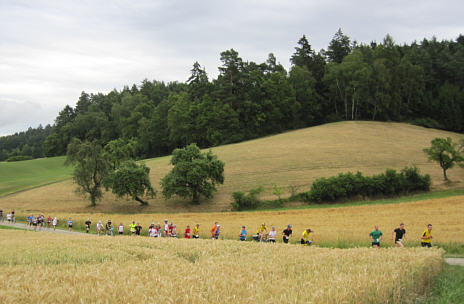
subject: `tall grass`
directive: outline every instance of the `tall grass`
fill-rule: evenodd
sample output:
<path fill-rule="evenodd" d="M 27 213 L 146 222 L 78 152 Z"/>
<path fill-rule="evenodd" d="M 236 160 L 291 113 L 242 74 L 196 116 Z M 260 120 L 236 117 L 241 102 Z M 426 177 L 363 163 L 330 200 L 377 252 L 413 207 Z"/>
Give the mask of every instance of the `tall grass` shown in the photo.
<path fill-rule="evenodd" d="M 278 244 L 246 243 L 230 241 L 156 239 L 136 237 L 121 237 L 117 238 L 74 235 L 66 235 L 0 230 L 0 303 L 38 302 L 43 303 L 222 303 L 399 303 L 416 298 L 418 294 L 426 292 L 432 278 L 441 270 L 443 252 L 438 249 L 374 249 L 362 248 L 342 250 Z"/>
<path fill-rule="evenodd" d="M 433 278 L 431 292 L 427 295 L 423 302 L 425 304 L 455 304 L 464 303 L 464 267 L 455 265 L 454 266 L 446 264 L 443 266 L 443 270 L 437 277 Z"/>

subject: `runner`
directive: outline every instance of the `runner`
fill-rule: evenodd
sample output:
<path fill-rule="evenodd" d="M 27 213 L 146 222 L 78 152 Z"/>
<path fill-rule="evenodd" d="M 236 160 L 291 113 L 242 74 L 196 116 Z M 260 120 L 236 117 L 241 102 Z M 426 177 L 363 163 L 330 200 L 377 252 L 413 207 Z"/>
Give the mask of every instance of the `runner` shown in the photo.
<path fill-rule="evenodd" d="M 157 223 L 156 227 L 157 229 L 157 237 L 161 237 L 162 235 L 162 231 L 160 223 Z"/>
<path fill-rule="evenodd" d="M 153 222 L 152 225 L 151 224 L 148 230 L 148 236 L 151 237 L 156 237 L 157 235 L 157 231 L 155 226 Z"/>
<path fill-rule="evenodd" d="M 97 226 L 96 224 L 96 228 L 98 236 L 100 236 L 103 232 L 103 225 L 101 221 L 98 221 Z"/>
<path fill-rule="evenodd" d="M 214 238 L 217 240 L 219 238 L 220 234 L 220 224 L 217 224 L 217 227 L 215 231 Z"/>
<path fill-rule="evenodd" d="M 272 226 L 268 236 L 268 241 L 274 243 L 276 242 L 276 236 L 277 232 L 275 226 Z"/>
<path fill-rule="evenodd" d="M 54 218 L 52 222 L 53 228 L 55 232 L 56 228 L 58 222 L 57 217 L 54 217 Z"/>
<path fill-rule="evenodd" d="M 0 210 L 0 221 L 3 222 L 4 222 L 3 214 L 3 210 Z"/>
<path fill-rule="evenodd" d="M 422 233 L 421 240 L 421 246 L 424 247 L 428 247 L 428 248 L 432 247 L 431 241 L 432 239 L 432 224 L 428 224 L 427 227 L 427 229 Z"/>
<path fill-rule="evenodd" d="M 16 223 L 15 213 L 14 209 L 11 213 L 11 219 L 13 223 Z"/>
<path fill-rule="evenodd" d="M 86 233 L 89 233 L 90 229 L 91 222 L 89 218 L 88 218 L 86 222 L 85 221 L 86 229 Z"/>
<path fill-rule="evenodd" d="M 48 216 L 47 221 L 47 228 L 50 229 L 50 227 L 52 220 L 51 216 Z"/>
<path fill-rule="evenodd" d="M 195 224 L 197 225 L 193 228 L 193 238 L 195 239 L 199 239 L 199 233 L 200 227 L 199 229 L 200 225 L 199 224 Z"/>
<path fill-rule="evenodd" d="M 34 217 L 32 213 L 31 215 L 27 217 L 27 221 L 29 226 L 32 227 L 32 221 Z"/>
<path fill-rule="evenodd" d="M 380 241 L 382 240 L 383 236 L 383 234 L 379 229 L 378 225 L 375 225 L 374 229 L 369 235 L 372 240 L 372 247 L 376 248 L 380 248 Z"/>
<path fill-rule="evenodd" d="M 191 238 L 191 234 L 190 236 L 191 231 L 190 227 L 188 224 L 185 230 L 184 237 L 184 238 L 189 239 Z"/>
<path fill-rule="evenodd" d="M 121 222 L 118 228 L 118 231 L 119 235 L 123 235 L 124 231 L 124 227 L 122 222 Z"/>
<path fill-rule="evenodd" d="M 38 220 L 35 216 L 32 221 L 32 223 L 34 231 L 37 231 L 38 221 Z"/>
<path fill-rule="evenodd" d="M 241 229 L 239 237 L 240 241 L 246 241 L 247 235 L 246 227 L 244 226 L 242 226 L 242 229 Z"/>
<path fill-rule="evenodd" d="M 310 246 L 313 243 L 312 240 L 309 240 L 309 235 L 312 231 L 313 232 L 310 228 L 308 228 L 303 231 L 300 242 L 302 242 L 300 243 L 306 246 Z"/>
<path fill-rule="evenodd" d="M 213 240 L 218 238 L 216 236 L 216 232 L 219 228 L 218 229 L 219 225 L 218 222 L 215 222 L 214 226 L 211 229 L 211 235 Z"/>
<path fill-rule="evenodd" d="M 113 236 L 113 228 L 111 220 L 108 220 L 108 221 L 105 226 L 106 234 L 106 235 L 111 236 Z"/>
<path fill-rule="evenodd" d="M 150 235 L 150 229 L 155 227 L 155 224 L 156 223 L 152 222 L 149 227 L 148 230 Z"/>
<path fill-rule="evenodd" d="M 67 223 L 68 223 L 68 230 L 71 231 L 72 231 L 73 223 L 72 219 L 70 217 Z"/>
<path fill-rule="evenodd" d="M 172 226 L 170 227 L 172 227 L 170 231 L 171 238 L 172 237 L 177 238 L 177 230 L 176 225 L 171 223 Z"/>
<path fill-rule="evenodd" d="M 168 236 L 171 237 L 173 236 L 174 223 L 173 225 L 172 221 L 168 226 Z"/>
<path fill-rule="evenodd" d="M 43 224 L 44 220 L 43 215 L 39 215 L 37 218 L 37 225 L 39 229 L 39 232 L 43 226 Z"/>
<path fill-rule="evenodd" d="M 142 228 L 142 227 L 138 222 L 137 225 L 135 227 L 135 234 L 138 236 L 140 236 Z"/>
<path fill-rule="evenodd" d="M 7 213 L 6 217 L 7 219 L 7 223 L 11 223 L 11 213 Z"/>
<path fill-rule="evenodd" d="M 132 224 L 129 225 L 131 234 L 131 236 L 135 235 L 136 231 L 136 228 L 137 224 L 136 226 L 135 221 L 133 221 Z"/>
<path fill-rule="evenodd" d="M 267 236 L 267 229 L 265 223 L 263 223 L 259 228 L 257 231 L 257 235 L 259 236 L 259 241 L 264 241 Z"/>
<path fill-rule="evenodd" d="M 404 223 L 401 223 L 399 228 L 396 228 L 392 233 L 392 241 L 394 238 L 395 245 L 398 247 L 404 247 L 403 241 L 404 242 L 406 237 L 405 236 L 406 232 L 404 228 Z"/>
<path fill-rule="evenodd" d="M 163 229 L 164 227 L 163 233 L 163 237 L 168 237 L 169 235 L 169 226 L 168 221 L 166 218 L 164 221 L 164 225 Z"/>
<path fill-rule="evenodd" d="M 292 226 L 290 223 L 285 230 L 284 229 L 282 233 L 283 237 L 283 242 L 287 244 L 289 241 L 289 239 L 292 234 Z"/>

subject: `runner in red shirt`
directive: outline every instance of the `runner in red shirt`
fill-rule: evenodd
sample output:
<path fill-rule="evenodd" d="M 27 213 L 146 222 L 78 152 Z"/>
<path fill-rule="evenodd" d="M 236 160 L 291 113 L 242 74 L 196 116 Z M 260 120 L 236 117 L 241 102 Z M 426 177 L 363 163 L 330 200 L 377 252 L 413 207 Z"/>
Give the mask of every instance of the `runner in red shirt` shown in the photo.
<path fill-rule="evenodd" d="M 191 230 L 189 225 L 188 224 L 186 230 L 185 228 L 185 232 L 184 236 L 186 239 L 190 239 L 191 237 Z"/>

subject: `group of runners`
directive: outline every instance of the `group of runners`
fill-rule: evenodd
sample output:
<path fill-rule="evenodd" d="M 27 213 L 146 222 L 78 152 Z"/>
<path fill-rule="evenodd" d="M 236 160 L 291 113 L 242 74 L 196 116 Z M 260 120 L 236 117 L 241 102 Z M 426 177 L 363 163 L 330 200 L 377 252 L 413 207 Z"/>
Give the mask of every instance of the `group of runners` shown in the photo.
<path fill-rule="evenodd" d="M 163 224 L 152 222 L 148 229 L 148 237 L 179 237 L 176 225 L 166 219 Z M 36 216 L 31 214 L 27 219 L 27 225 L 31 227 L 36 231 L 43 228 L 56 229 L 58 222 L 57 217 L 47 216 L 47 220 L 43 214 Z M 98 235 L 105 235 L 112 236 L 116 234 L 114 230 L 116 229 L 118 235 L 123 235 L 127 229 L 122 222 L 115 227 L 110 219 L 103 225 L 102 221 L 98 221 L 96 225 L 96 231 Z M 276 226 L 271 226 L 269 232 L 264 222 L 259 227 L 256 233 L 252 235 L 252 239 L 259 242 L 266 242 L 275 243 L 277 236 Z M 404 243 L 406 239 L 406 232 L 403 222 L 397 228 L 393 230 L 391 237 L 397 247 L 404 247 Z M 377 224 L 369 235 L 373 248 L 380 248 L 383 235 Z M 421 247 L 432 247 L 432 225 L 428 224 L 426 229 L 421 235 Z M 196 239 L 200 238 L 200 225 L 196 224 L 192 229 L 188 224 L 184 231 L 183 237 L 187 239 L 191 238 Z M 303 245 L 310 246 L 313 242 L 310 237 L 310 233 L 315 232 L 309 228 L 305 228 L 301 235 L 300 242 Z M 142 226 L 134 221 L 128 227 L 129 234 L 134 236 L 141 235 Z M 290 223 L 281 233 L 283 242 L 288 243 L 293 233 L 292 226 Z M 210 230 L 211 239 L 218 239 L 221 234 L 221 228 L 220 223 L 216 222 Z M 242 226 L 238 237 L 240 241 L 245 241 L 249 238 L 246 226 Z M 8 223 L 16 223 L 15 212 L 11 210 L 6 217 Z M 90 233 L 92 221 L 89 218 L 85 222 L 86 233 Z M 72 231 L 73 225 L 73 221 L 70 217 L 66 223 L 69 231 Z M 4 223 L 3 210 L 0 210 L 0 221 Z"/>
<path fill-rule="evenodd" d="M 152 222 L 148 229 L 148 237 L 179 237 L 176 225 L 164 219 L 164 224 L 156 224 Z M 269 232 L 265 223 L 261 224 L 256 233 L 252 235 L 252 240 L 260 242 L 268 242 L 275 243 L 277 238 L 277 231 L 276 226 L 271 226 Z M 404 247 L 404 243 L 406 238 L 406 231 L 404 227 L 404 223 L 401 223 L 399 227 L 393 230 L 391 238 L 397 247 Z M 96 226 L 97 235 L 114 235 L 114 228 L 111 220 L 109 220 L 104 226 L 100 220 Z M 384 235 L 376 224 L 373 231 L 369 235 L 372 241 L 372 247 L 376 248 L 380 248 L 380 243 Z M 187 239 L 191 238 L 196 239 L 200 238 L 200 225 L 196 224 L 192 229 L 188 224 L 184 231 L 183 237 Z M 428 224 L 426 229 L 421 236 L 421 247 L 431 247 L 432 233 L 432 225 Z M 311 229 L 306 227 L 301 234 L 300 240 L 300 244 L 310 246 L 313 242 L 310 237 L 310 233 L 315 232 Z M 292 226 L 290 223 L 281 233 L 283 243 L 288 243 L 293 233 Z M 211 238 L 214 240 L 219 238 L 221 233 L 221 226 L 217 221 L 210 230 Z M 129 233 L 132 235 L 141 235 L 142 226 L 134 221 L 129 226 Z M 248 237 L 247 227 L 243 225 L 238 236 L 240 241 L 246 241 Z M 122 222 L 117 227 L 118 234 L 123 235 L 126 229 Z M 91 222 L 89 218 L 85 223 L 87 234 L 90 230 Z"/>
<path fill-rule="evenodd" d="M 9 223 L 15 223 L 16 221 L 15 212 L 14 210 L 12 211 L 7 213 L 6 216 L 6 221 Z M 4 222 L 5 221 L 4 218 L 3 210 L 0 210 L 0 222 Z"/>
<path fill-rule="evenodd" d="M 57 217 L 51 218 L 49 215 L 47 219 L 45 219 L 45 215 L 41 214 L 35 217 L 32 213 L 31 215 L 30 215 L 26 218 L 27 224 L 29 227 L 33 227 L 34 231 L 40 230 L 44 228 L 48 228 L 48 229 L 52 228 L 55 230 L 58 223 L 58 221 Z M 72 224 L 71 227 L 72 229 Z"/>
<path fill-rule="evenodd" d="M 404 247 L 404 242 L 406 238 L 406 231 L 404 227 L 404 223 L 401 223 L 399 227 L 393 230 L 391 238 L 394 242 L 397 247 Z M 421 235 L 421 247 L 432 247 L 432 224 L 428 224 L 426 229 Z M 383 237 L 383 233 L 379 228 L 377 224 L 369 235 L 372 241 L 372 247 L 376 248 L 380 248 L 380 243 Z"/>

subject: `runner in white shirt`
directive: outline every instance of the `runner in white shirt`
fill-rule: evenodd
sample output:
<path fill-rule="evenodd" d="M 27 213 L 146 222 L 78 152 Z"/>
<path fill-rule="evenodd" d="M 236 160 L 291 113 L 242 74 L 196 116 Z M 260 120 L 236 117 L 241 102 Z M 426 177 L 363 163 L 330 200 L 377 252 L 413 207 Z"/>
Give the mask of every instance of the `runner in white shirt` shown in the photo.
<path fill-rule="evenodd" d="M 271 230 L 268 235 L 268 241 L 274 243 L 275 243 L 276 239 L 276 236 L 277 232 L 275 226 L 272 226 Z"/>
<path fill-rule="evenodd" d="M 53 222 L 52 220 L 53 229 L 56 230 L 57 222 L 58 221 L 56 216 L 55 218 L 54 216 Z"/>
<path fill-rule="evenodd" d="M 11 221 L 11 213 L 9 213 L 5 216 L 7 217 L 7 222 L 10 223 Z"/>
<path fill-rule="evenodd" d="M 122 221 L 118 227 L 118 231 L 119 235 L 123 235 L 124 231 L 124 227 Z"/>
<path fill-rule="evenodd" d="M 164 221 L 164 232 L 163 236 L 166 237 L 168 237 L 169 227 L 168 221 L 166 218 Z"/>
<path fill-rule="evenodd" d="M 158 232 L 157 231 L 156 226 L 154 226 L 150 228 L 149 231 L 149 236 L 152 237 L 156 237 L 158 236 Z"/>
<path fill-rule="evenodd" d="M 98 223 L 96 225 L 97 234 L 100 236 L 100 235 L 103 231 L 103 225 L 101 221 L 98 221 Z"/>

